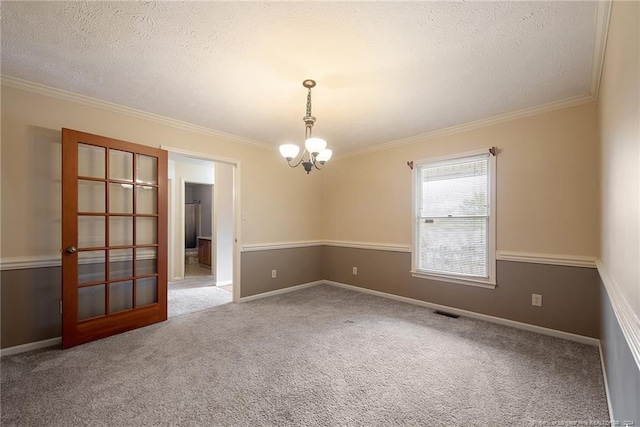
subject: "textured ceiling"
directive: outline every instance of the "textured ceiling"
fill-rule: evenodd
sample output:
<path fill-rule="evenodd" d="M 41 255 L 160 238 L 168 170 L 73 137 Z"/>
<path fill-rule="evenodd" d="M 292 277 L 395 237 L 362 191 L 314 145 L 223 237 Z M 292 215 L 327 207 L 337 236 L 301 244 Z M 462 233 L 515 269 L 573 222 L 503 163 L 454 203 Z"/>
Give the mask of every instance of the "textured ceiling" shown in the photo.
<path fill-rule="evenodd" d="M 336 153 L 344 153 L 530 107 L 589 94 L 597 10 L 595 2 L 313 2 L 1 2 L 2 74 L 103 100 L 269 144 L 298 143 L 303 139 L 306 92 L 300 82 L 310 77 L 319 83 L 313 91 L 313 113 L 318 119 L 313 133 L 326 139 Z"/>

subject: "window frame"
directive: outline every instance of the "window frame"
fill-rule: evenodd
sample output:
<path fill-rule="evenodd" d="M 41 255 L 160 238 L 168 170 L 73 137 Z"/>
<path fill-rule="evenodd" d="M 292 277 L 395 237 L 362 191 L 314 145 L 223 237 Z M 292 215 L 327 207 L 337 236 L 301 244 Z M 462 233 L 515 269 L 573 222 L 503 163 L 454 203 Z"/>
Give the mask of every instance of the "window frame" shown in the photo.
<path fill-rule="evenodd" d="M 490 153 L 488 149 L 460 153 L 424 159 L 415 162 L 415 166 L 412 171 L 412 220 L 411 275 L 416 278 L 426 279 L 492 289 L 496 288 L 496 187 L 496 156 Z M 460 160 L 487 154 L 488 158 L 487 166 L 488 180 L 488 200 L 489 216 L 487 236 L 488 236 L 487 260 L 488 264 L 488 278 L 477 278 L 461 275 L 421 271 L 417 269 L 420 254 L 419 243 L 419 226 L 421 203 L 420 196 L 421 192 L 418 183 L 421 179 L 419 172 L 421 166 L 460 159 Z"/>

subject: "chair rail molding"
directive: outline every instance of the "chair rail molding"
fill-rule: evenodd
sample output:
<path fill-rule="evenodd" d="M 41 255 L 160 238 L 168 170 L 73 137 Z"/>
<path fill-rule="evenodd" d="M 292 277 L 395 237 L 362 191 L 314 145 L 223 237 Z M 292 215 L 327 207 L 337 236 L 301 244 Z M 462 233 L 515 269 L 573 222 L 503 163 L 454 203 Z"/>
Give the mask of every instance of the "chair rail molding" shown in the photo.
<path fill-rule="evenodd" d="M 577 267 L 596 268 L 596 257 L 575 255 L 537 253 L 502 251 L 497 251 L 496 256 L 496 260 L 518 262 L 555 265 Z"/>
<path fill-rule="evenodd" d="M 605 288 L 615 315 L 618 322 L 639 370 L 640 370 L 640 321 L 629 304 L 616 281 L 613 279 L 600 259 L 596 260 L 598 272 Z"/>
<path fill-rule="evenodd" d="M 17 257 L 7 257 L 0 259 L 0 271 L 13 270 L 28 269 L 50 267 L 57 267 L 61 266 L 61 254 L 57 254 L 55 255 L 23 256 Z"/>

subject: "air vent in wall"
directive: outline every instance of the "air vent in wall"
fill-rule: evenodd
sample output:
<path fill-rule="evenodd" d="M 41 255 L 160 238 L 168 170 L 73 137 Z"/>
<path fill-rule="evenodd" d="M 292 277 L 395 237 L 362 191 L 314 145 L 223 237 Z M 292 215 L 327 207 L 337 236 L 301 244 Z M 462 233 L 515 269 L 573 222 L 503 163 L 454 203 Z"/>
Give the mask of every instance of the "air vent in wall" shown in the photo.
<path fill-rule="evenodd" d="M 454 314 L 438 310 L 437 310 L 433 313 L 440 315 L 452 318 L 458 318 L 461 316 Z"/>

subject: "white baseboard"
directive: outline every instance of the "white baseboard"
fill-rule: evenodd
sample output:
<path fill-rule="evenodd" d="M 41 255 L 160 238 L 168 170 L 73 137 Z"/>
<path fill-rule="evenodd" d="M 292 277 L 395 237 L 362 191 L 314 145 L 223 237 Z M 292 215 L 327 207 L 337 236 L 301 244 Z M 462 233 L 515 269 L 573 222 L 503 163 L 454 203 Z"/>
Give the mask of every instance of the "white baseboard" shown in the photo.
<path fill-rule="evenodd" d="M 606 396 L 611 426 L 615 426 L 613 411 L 611 401 L 608 384 L 604 359 L 603 349 L 600 340 L 598 343 L 598 348 L 600 357 L 601 367 L 603 375 L 603 379 L 605 388 L 605 392 Z"/>
<path fill-rule="evenodd" d="M 59 337 L 35 342 L 33 342 L 21 345 L 0 349 L 0 357 L 8 356 L 35 350 L 49 347 L 59 345 L 62 341 L 61 337 Z"/>
<path fill-rule="evenodd" d="M 231 285 L 233 284 L 233 280 L 226 280 L 228 281 L 223 281 L 215 282 L 215 286 L 222 286 Z"/>
<path fill-rule="evenodd" d="M 598 339 L 556 330 L 511 320 L 446 306 L 423 301 L 359 287 L 331 281 L 325 280 L 324 283 L 334 286 L 374 295 L 381 297 L 438 310 L 444 311 L 462 316 L 473 318 L 489 322 L 538 333 L 545 335 L 561 338 L 585 344 L 597 346 L 600 343 Z"/>
<path fill-rule="evenodd" d="M 289 287 L 267 292 L 245 297 L 240 298 L 238 302 L 242 303 L 254 300 L 268 297 L 278 295 L 295 291 L 326 283 L 323 279 L 319 281 L 311 282 L 294 286 Z"/>

